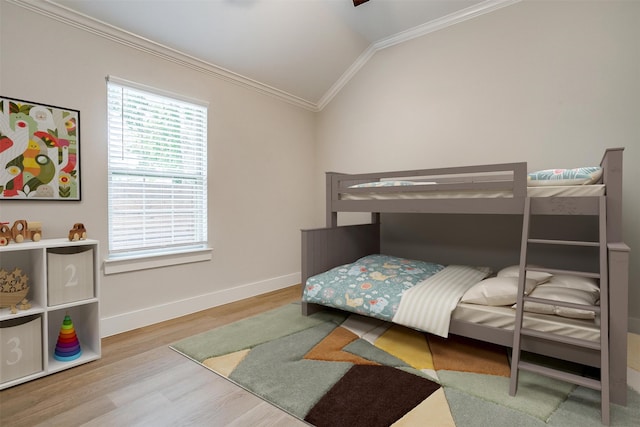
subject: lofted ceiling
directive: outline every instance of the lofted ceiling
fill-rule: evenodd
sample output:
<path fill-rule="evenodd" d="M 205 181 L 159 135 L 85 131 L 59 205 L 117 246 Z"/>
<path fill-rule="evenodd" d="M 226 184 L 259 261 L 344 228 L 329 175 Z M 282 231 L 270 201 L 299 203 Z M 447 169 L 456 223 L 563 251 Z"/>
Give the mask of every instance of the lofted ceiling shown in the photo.
<path fill-rule="evenodd" d="M 239 80 L 313 110 L 321 109 L 377 50 L 462 21 L 513 3 L 518 0 L 370 0 L 354 8 L 353 0 L 8 0 L 55 16 L 64 21 L 82 22 L 82 28 L 96 27 L 111 34 L 116 31 L 125 39 L 184 57 L 205 67 Z"/>

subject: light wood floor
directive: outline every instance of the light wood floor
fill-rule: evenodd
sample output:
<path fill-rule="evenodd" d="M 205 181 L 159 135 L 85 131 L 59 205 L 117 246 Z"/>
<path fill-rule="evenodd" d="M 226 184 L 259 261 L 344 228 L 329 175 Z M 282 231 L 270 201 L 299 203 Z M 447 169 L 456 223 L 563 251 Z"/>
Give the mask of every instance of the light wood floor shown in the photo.
<path fill-rule="evenodd" d="M 252 426 L 273 427 L 303 426 L 307 425 L 256 397 L 172 350 L 167 346 L 183 338 L 298 300 L 301 294 L 300 285 L 203 311 L 199 313 L 102 339 L 102 359 L 1 391 L 0 392 L 0 426 L 188 426 L 228 426 L 237 427 Z"/>

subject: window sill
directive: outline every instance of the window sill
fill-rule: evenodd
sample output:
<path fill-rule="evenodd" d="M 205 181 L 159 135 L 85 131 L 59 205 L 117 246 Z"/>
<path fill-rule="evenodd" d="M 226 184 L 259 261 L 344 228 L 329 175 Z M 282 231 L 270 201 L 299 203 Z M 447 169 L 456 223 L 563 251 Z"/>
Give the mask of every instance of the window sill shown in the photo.
<path fill-rule="evenodd" d="M 107 275 L 169 266 L 206 261 L 212 260 L 212 248 L 205 248 L 203 249 L 196 249 L 168 254 L 148 255 L 129 258 L 112 258 L 104 260 L 104 274 Z"/>

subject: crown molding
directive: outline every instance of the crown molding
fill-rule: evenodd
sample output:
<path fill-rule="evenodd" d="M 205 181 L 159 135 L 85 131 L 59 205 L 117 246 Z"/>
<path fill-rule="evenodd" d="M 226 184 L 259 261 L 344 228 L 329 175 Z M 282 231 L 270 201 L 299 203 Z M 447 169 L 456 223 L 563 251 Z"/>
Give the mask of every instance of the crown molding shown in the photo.
<path fill-rule="evenodd" d="M 319 111 L 316 104 L 278 89 L 220 67 L 161 44 L 80 13 L 49 0 L 5 0 L 10 3 L 60 22 L 126 46 L 194 70 L 253 90 L 314 112 Z"/>
<path fill-rule="evenodd" d="M 378 51 L 442 29 L 516 3 L 523 0 L 488 0 L 462 10 L 399 33 L 370 45 L 327 91 L 317 103 L 306 100 L 281 90 L 246 77 L 164 45 L 77 12 L 64 6 L 57 4 L 52 0 L 4 0 L 20 7 L 126 46 L 194 70 L 250 89 L 314 112 L 320 112 Z"/>
<path fill-rule="evenodd" d="M 319 112 L 325 107 L 357 73 L 367 62 L 378 51 L 448 27 L 496 10 L 522 1 L 523 0 L 488 0 L 483 2 L 443 17 L 412 28 L 396 34 L 372 44 L 365 50 L 347 70 L 331 87 L 320 100 L 317 107 Z"/>
<path fill-rule="evenodd" d="M 374 45 L 370 45 L 349 67 L 333 85 L 329 89 L 323 96 L 318 103 L 317 109 L 320 111 L 327 105 L 357 73 L 370 59 L 375 54 L 377 50 Z"/>
<path fill-rule="evenodd" d="M 376 51 L 399 44 L 454 25 L 477 17 L 482 15 L 519 2 L 523 0 L 487 0 L 477 4 L 445 16 L 406 30 L 374 43 Z"/>

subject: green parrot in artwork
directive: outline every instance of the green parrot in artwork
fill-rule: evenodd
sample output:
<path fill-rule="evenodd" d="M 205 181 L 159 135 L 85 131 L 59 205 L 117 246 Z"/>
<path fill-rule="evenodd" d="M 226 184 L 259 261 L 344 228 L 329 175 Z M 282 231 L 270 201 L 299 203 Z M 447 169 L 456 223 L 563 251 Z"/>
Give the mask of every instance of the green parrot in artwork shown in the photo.
<path fill-rule="evenodd" d="M 26 179 L 24 184 L 32 191 L 36 190 L 40 185 L 47 184 L 54 178 L 56 171 L 55 165 L 48 156 L 42 154 L 38 154 L 35 159 L 39 166 L 40 166 L 40 170 L 37 176 L 25 177 Z"/>

